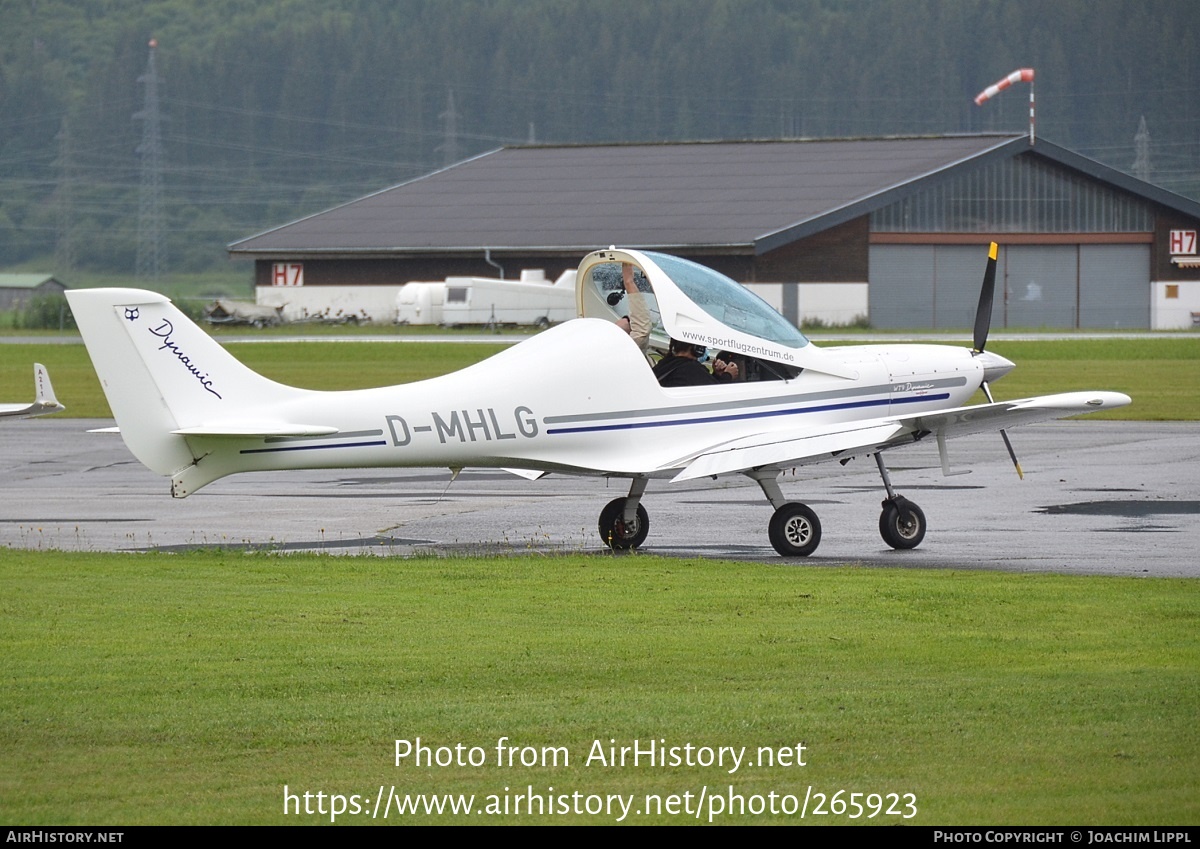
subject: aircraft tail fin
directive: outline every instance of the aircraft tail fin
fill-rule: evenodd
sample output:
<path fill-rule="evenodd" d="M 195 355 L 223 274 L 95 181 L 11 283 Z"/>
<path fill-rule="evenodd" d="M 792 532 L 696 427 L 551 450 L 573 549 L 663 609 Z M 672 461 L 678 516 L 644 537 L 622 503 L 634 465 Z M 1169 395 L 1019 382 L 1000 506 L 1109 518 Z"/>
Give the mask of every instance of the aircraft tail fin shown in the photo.
<path fill-rule="evenodd" d="M 34 363 L 34 378 L 35 398 L 31 404 L 0 404 L 0 417 L 31 418 L 63 411 L 65 408 L 57 399 L 52 388 L 46 367 L 39 363 Z"/>
<path fill-rule="evenodd" d="M 197 462 L 183 430 L 217 427 L 246 418 L 273 419 L 271 412 L 281 402 L 305 392 L 262 377 L 237 360 L 161 294 L 135 289 L 68 290 L 67 297 L 109 404 L 126 445 L 143 464 L 159 474 L 172 475 Z"/>
<path fill-rule="evenodd" d="M 34 363 L 35 399 L 34 405 L 39 409 L 38 415 L 62 411 L 66 408 L 57 399 L 52 386 L 48 372 L 45 366 L 40 363 Z"/>

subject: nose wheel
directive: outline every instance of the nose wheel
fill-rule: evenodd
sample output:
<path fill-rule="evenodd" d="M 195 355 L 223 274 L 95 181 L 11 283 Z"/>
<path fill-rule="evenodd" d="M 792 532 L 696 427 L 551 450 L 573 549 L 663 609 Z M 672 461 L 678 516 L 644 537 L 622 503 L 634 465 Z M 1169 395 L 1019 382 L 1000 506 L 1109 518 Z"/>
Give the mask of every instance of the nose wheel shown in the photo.
<path fill-rule="evenodd" d="M 914 503 L 896 493 L 892 485 L 888 471 L 880 453 L 875 453 L 875 459 L 888 496 L 882 503 L 883 508 L 879 523 L 880 534 L 885 543 L 894 549 L 903 550 L 916 548 L 923 540 L 926 529 L 926 521 L 922 510 Z"/>
<path fill-rule="evenodd" d="M 926 527 L 925 517 L 921 509 L 914 503 L 901 496 L 895 496 L 884 501 L 879 523 L 880 534 L 885 542 L 894 549 L 911 549 L 917 547 L 924 538 Z"/>

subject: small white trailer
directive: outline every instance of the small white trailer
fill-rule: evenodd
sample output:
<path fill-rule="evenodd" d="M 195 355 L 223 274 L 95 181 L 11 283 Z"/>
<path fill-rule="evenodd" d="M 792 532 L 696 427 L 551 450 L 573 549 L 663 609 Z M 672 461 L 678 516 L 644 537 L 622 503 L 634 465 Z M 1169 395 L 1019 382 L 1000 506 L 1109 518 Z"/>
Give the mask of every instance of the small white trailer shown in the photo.
<path fill-rule="evenodd" d="M 396 322 L 402 324 L 455 326 L 472 325 L 525 325 L 546 326 L 576 317 L 575 286 L 575 270 L 567 270 L 552 283 L 546 279 L 543 270 L 523 270 L 519 280 L 472 277 L 449 277 L 439 282 L 409 282 L 401 289 L 396 300 Z"/>

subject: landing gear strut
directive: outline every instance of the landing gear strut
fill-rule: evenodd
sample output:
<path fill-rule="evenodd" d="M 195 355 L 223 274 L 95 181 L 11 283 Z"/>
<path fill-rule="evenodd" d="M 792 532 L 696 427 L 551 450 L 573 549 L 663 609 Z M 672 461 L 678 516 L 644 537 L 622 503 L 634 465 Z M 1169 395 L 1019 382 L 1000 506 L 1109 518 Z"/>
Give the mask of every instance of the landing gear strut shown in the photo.
<path fill-rule="evenodd" d="M 746 471 L 747 476 L 756 481 L 775 510 L 768 525 L 768 535 L 773 548 L 783 557 L 803 557 L 813 554 L 820 543 L 822 530 L 820 522 L 814 511 L 803 503 L 786 501 L 778 482 L 778 471 Z M 920 507 L 895 492 L 881 454 L 877 452 L 874 456 L 887 494 L 879 522 L 880 533 L 885 543 L 895 549 L 913 549 L 921 543 L 926 531 L 926 519 Z M 625 501 L 619 498 L 614 504 Z"/>
<path fill-rule="evenodd" d="M 914 549 L 923 541 L 926 529 L 926 520 L 922 510 L 915 504 L 894 491 L 887 469 L 880 453 L 875 453 L 875 459 L 888 496 L 882 503 L 883 508 L 879 522 L 880 534 L 885 543 L 895 549 Z"/>
<path fill-rule="evenodd" d="M 632 480 L 629 495 L 609 502 L 600 513 L 599 522 L 599 533 L 605 545 L 614 550 L 623 550 L 634 549 L 643 544 L 649 532 L 649 522 L 647 510 L 639 502 L 647 487 L 648 479 L 640 476 Z"/>

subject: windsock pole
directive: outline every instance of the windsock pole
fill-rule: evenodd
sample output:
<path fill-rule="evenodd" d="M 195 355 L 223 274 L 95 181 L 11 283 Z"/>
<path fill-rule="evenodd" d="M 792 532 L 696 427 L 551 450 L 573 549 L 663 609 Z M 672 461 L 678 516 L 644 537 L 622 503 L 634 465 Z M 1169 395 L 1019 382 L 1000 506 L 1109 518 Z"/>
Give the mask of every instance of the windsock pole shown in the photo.
<path fill-rule="evenodd" d="M 1030 83 L 1029 96 L 1029 130 L 1030 144 L 1033 145 L 1035 141 L 1035 102 L 1034 83 L 1035 71 L 1030 68 L 1024 68 L 1013 72 L 996 83 L 988 87 L 975 97 L 975 104 L 981 106 L 984 102 L 1015 83 L 1020 82 L 1026 82 Z"/>

